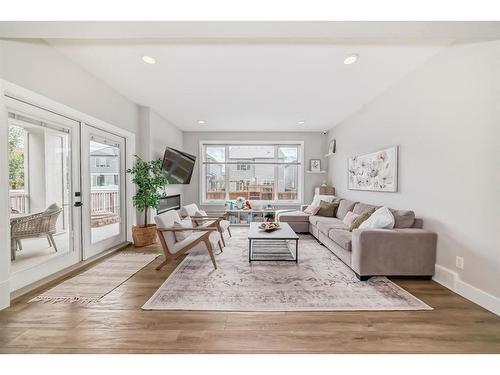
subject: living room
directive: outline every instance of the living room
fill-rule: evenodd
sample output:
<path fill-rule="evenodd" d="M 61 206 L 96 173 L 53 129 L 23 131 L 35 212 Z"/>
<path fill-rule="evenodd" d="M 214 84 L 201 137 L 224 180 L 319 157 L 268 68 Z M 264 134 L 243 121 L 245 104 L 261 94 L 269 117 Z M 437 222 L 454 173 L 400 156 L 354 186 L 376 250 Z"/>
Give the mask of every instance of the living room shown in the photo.
<path fill-rule="evenodd" d="M 500 259 L 498 255 L 498 174 L 500 22 L 226 21 L 92 21 L 72 22 L 0 21 L 0 108 L 2 148 L 0 222 L 1 253 L 0 268 L 0 353 L 192 353 L 489 353 L 500 353 Z"/>

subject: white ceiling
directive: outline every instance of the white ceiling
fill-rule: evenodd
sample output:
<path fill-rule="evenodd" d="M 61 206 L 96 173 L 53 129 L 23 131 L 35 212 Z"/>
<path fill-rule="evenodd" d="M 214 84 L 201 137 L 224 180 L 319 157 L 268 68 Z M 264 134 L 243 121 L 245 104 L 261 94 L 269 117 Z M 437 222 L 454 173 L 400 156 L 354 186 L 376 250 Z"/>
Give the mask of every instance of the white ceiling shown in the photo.
<path fill-rule="evenodd" d="M 182 130 L 233 131 L 305 131 L 329 129 L 350 115 L 441 50 L 445 44 L 432 45 L 320 44 L 218 43 L 198 44 L 194 43 L 91 41 L 73 41 L 51 40 L 51 44 L 96 76 L 136 103 L 150 107 Z M 344 57 L 356 52 L 360 57 L 358 63 L 348 66 L 343 64 Z M 145 64 L 140 57 L 144 55 L 152 56 L 158 62 L 154 65 Z M 300 120 L 306 120 L 306 125 L 297 125 Z M 207 124 L 199 125 L 197 120 L 204 120 Z"/>
<path fill-rule="evenodd" d="M 379 95 L 390 86 L 417 68 L 455 40 L 466 38 L 491 38 L 500 34 L 500 23 L 398 22 L 163 22 L 71 23 L 35 22 L 19 23 L 0 23 L 0 36 L 19 37 L 42 37 L 61 52 L 125 96 L 141 105 L 150 107 L 183 131 L 320 131 L 333 127 Z M 348 66 L 343 64 L 344 57 L 356 52 L 360 57 L 358 63 Z M 147 65 L 140 58 L 144 55 L 153 56 L 158 62 L 154 65 Z M 207 121 L 204 125 L 198 124 L 198 120 Z M 306 125 L 297 124 L 305 119 Z"/>

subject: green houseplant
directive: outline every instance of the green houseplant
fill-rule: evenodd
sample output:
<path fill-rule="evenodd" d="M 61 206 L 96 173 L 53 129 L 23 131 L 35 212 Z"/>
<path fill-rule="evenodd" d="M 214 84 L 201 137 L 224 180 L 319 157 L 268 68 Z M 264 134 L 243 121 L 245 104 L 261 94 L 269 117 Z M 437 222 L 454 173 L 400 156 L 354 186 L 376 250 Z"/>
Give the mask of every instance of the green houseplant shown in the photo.
<path fill-rule="evenodd" d="M 148 224 L 148 217 L 149 209 L 158 207 L 162 194 L 161 192 L 167 182 L 166 177 L 162 169 L 162 159 L 146 161 L 135 155 L 136 161 L 133 168 L 127 170 L 132 176 L 132 181 L 136 186 L 136 192 L 133 198 L 133 205 L 139 211 L 144 213 L 144 224 L 135 226 L 132 229 L 134 244 L 136 247 L 149 245 L 155 242 L 156 236 L 156 224 Z"/>

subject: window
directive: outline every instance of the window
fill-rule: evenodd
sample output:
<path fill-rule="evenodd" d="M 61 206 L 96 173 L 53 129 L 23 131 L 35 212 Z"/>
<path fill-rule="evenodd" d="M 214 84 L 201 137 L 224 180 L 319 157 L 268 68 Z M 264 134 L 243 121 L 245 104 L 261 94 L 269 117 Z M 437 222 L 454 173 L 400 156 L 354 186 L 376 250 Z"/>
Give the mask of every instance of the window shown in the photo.
<path fill-rule="evenodd" d="M 95 166 L 99 168 L 100 167 L 110 167 L 110 163 L 109 158 L 103 157 L 96 157 L 95 160 Z"/>
<path fill-rule="evenodd" d="M 237 164 L 237 170 L 241 171 L 245 171 L 250 170 L 250 165 L 248 164 Z"/>
<path fill-rule="evenodd" d="M 252 144 L 214 144 L 201 142 L 200 148 L 202 152 L 202 180 L 201 194 L 203 203 L 220 203 L 226 200 L 234 200 L 239 197 L 254 201 L 284 203 L 300 203 L 303 174 L 301 158 L 303 143 L 279 144 L 256 143 Z"/>

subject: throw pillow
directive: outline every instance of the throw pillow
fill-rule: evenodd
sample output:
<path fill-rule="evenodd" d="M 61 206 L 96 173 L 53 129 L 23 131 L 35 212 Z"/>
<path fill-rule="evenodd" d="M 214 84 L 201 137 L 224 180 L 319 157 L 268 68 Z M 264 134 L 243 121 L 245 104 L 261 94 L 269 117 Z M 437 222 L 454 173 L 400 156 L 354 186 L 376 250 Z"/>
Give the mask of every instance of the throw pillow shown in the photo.
<path fill-rule="evenodd" d="M 199 210 L 197 211 L 196 211 L 194 216 L 200 216 L 198 217 L 204 216 L 208 216 L 206 212 L 203 210 Z M 195 220 L 196 225 L 199 226 L 203 225 L 207 223 L 207 220 Z"/>
<path fill-rule="evenodd" d="M 338 202 L 328 202 L 322 201 L 321 200 L 319 209 L 316 215 L 319 216 L 330 217 L 334 217 L 338 208 L 339 204 Z"/>
<path fill-rule="evenodd" d="M 360 215 L 356 214 L 351 211 L 348 211 L 346 215 L 342 221 L 346 226 L 351 227 L 351 226 L 353 223 Z"/>
<path fill-rule="evenodd" d="M 311 204 L 311 206 L 320 206 L 321 201 L 330 202 L 332 202 L 335 198 L 335 196 L 331 195 L 315 195 Z"/>
<path fill-rule="evenodd" d="M 305 213 L 313 216 L 316 215 L 320 208 L 319 206 L 315 206 L 309 205 L 303 212 Z"/>
<path fill-rule="evenodd" d="M 387 207 L 381 207 L 375 211 L 372 215 L 359 226 L 359 229 L 390 229 L 394 228 L 395 220 L 393 215 Z"/>
<path fill-rule="evenodd" d="M 178 221 L 175 221 L 173 227 L 176 228 L 193 228 L 192 220 L 189 218 Z M 177 242 L 182 241 L 189 237 L 193 232 L 194 231 L 175 231 L 175 237 Z"/>
<path fill-rule="evenodd" d="M 375 212 L 375 208 L 365 211 L 361 214 L 352 222 L 349 228 L 349 231 L 353 231 L 355 229 L 359 228 L 360 225 L 365 221 Z"/>

